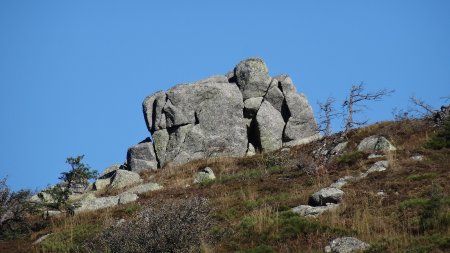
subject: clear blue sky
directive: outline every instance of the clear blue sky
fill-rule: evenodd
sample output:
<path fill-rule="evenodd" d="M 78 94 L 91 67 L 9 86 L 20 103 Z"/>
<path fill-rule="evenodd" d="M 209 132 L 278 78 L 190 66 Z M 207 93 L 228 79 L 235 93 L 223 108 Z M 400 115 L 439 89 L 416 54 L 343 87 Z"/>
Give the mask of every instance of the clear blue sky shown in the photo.
<path fill-rule="evenodd" d="M 414 94 L 437 107 L 442 104 L 441 96 L 450 95 L 450 0 L 363 1 L 220 1 L 97 1 L 41 1 L 1 0 L 0 8 L 0 177 L 8 175 L 9 184 L 14 188 L 40 188 L 56 182 L 60 172 L 68 169 L 65 163 L 65 157 L 85 154 L 85 160 L 91 167 L 100 171 L 111 164 L 124 162 L 127 148 L 148 136 L 141 110 L 141 104 L 144 97 L 158 90 L 165 90 L 178 83 L 201 79 L 210 75 L 225 73 L 246 57 L 259 56 L 265 60 L 272 75 L 287 73 L 291 75 L 299 91 L 306 94 L 316 111 L 318 101 L 332 95 L 341 101 L 351 84 L 365 81 L 368 90 L 387 88 L 396 89 L 396 94 L 380 103 L 372 104 L 366 115 L 373 122 L 392 118 L 392 107 L 406 107 L 409 96 Z"/>

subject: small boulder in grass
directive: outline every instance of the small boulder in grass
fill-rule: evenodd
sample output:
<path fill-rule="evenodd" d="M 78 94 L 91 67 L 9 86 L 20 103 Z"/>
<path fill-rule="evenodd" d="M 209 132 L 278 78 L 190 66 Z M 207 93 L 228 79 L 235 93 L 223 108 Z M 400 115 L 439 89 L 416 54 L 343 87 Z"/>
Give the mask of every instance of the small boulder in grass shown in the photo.
<path fill-rule="evenodd" d="M 367 152 L 367 153 L 380 152 L 384 152 L 395 151 L 396 147 L 391 144 L 385 137 L 381 136 L 369 136 L 371 137 L 364 138 L 359 144 L 357 148 L 358 151 Z"/>
<path fill-rule="evenodd" d="M 334 253 L 343 253 L 360 252 L 368 248 L 370 245 L 354 237 L 340 237 L 342 238 L 337 238 L 332 241 L 331 241 L 330 245 L 326 246 L 325 248 L 325 252 L 329 253 L 333 252 Z"/>
<path fill-rule="evenodd" d="M 212 180 L 215 180 L 215 175 L 213 171 L 210 167 L 205 167 L 205 168 L 196 173 L 195 177 L 194 178 L 194 183 L 200 183 Z"/>
<path fill-rule="evenodd" d="M 113 189 L 118 189 L 136 184 L 141 183 L 144 181 L 140 178 L 139 174 L 131 171 L 122 170 L 118 170 L 112 180 L 110 187 Z"/>
<path fill-rule="evenodd" d="M 326 187 L 313 194 L 309 199 L 309 203 L 308 204 L 312 206 L 325 206 L 329 203 L 335 204 L 340 203 L 344 194 L 345 193 L 341 190 L 337 188 L 331 187 Z"/>

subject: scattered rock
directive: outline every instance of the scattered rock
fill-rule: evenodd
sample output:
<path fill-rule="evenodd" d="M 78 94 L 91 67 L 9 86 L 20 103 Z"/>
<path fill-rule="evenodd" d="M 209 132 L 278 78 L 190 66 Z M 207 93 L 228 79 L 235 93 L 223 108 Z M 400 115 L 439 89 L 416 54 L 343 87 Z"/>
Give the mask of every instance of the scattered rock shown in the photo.
<path fill-rule="evenodd" d="M 337 238 L 332 241 L 331 241 L 330 245 L 325 248 L 325 252 L 344 253 L 348 253 L 362 251 L 368 248 L 370 245 L 356 238 L 352 237 L 340 237 L 342 238 Z"/>
<path fill-rule="evenodd" d="M 150 139 L 151 138 L 147 138 L 135 146 L 129 148 L 127 154 L 127 162 L 128 166 L 131 171 L 139 172 L 145 170 L 155 170 L 158 168 L 158 164 L 154 150 L 153 144 Z"/>
<path fill-rule="evenodd" d="M 107 178 L 103 179 L 97 179 L 94 183 L 94 190 L 102 190 L 108 187 L 111 183 L 111 178 Z"/>
<path fill-rule="evenodd" d="M 76 213 L 88 211 L 92 211 L 105 208 L 112 207 L 118 205 L 119 201 L 119 196 L 111 196 L 109 197 L 103 197 L 91 199 L 82 200 L 80 203 L 80 207 L 75 210 Z"/>
<path fill-rule="evenodd" d="M 372 154 L 371 153 L 368 157 L 368 159 L 375 159 L 384 157 L 384 155 Z"/>
<path fill-rule="evenodd" d="M 380 191 L 376 193 L 376 195 L 382 197 L 386 195 L 386 193 L 382 191 Z"/>
<path fill-rule="evenodd" d="M 385 160 L 383 161 L 378 161 L 375 163 L 368 169 L 367 173 L 380 172 L 385 171 L 389 166 L 389 162 Z"/>
<path fill-rule="evenodd" d="M 163 188 L 162 186 L 156 183 L 145 183 L 147 184 L 138 185 L 129 189 L 125 192 L 130 193 L 140 194 L 152 191 L 159 190 Z"/>
<path fill-rule="evenodd" d="M 424 156 L 422 155 L 417 155 L 413 156 L 409 159 L 416 161 L 423 161 L 424 160 Z"/>
<path fill-rule="evenodd" d="M 142 180 L 139 175 L 140 174 L 130 171 L 122 170 L 118 170 L 112 180 L 110 187 L 113 189 L 117 189 L 121 188 L 142 182 Z"/>
<path fill-rule="evenodd" d="M 339 205 L 340 204 L 336 204 L 328 203 L 327 205 L 323 206 L 318 206 L 302 205 L 292 208 L 292 212 L 299 214 L 306 217 L 315 217 L 327 211 L 336 209 Z"/>
<path fill-rule="evenodd" d="M 133 202 L 137 200 L 138 198 L 137 194 L 128 192 L 125 192 L 121 194 L 120 193 L 117 204 L 119 205 L 121 204 L 125 204 Z"/>
<path fill-rule="evenodd" d="M 376 172 L 381 172 L 386 170 L 389 166 L 389 162 L 385 160 L 383 161 L 378 161 L 375 163 L 365 172 L 360 173 L 358 179 L 361 179 L 366 177 L 370 174 Z"/>
<path fill-rule="evenodd" d="M 212 180 L 215 180 L 215 175 L 213 171 L 210 167 L 207 167 L 198 172 L 197 173 L 194 178 L 194 183 L 200 183 Z"/>
<path fill-rule="evenodd" d="M 387 152 L 396 150 L 396 149 L 385 137 L 381 136 L 371 136 L 366 138 L 361 141 L 357 148 L 358 151 L 369 152 L 367 153 L 374 152 Z"/>
<path fill-rule="evenodd" d="M 100 179 L 109 178 L 113 176 L 115 172 L 121 168 L 121 165 L 115 164 L 106 168 L 97 178 Z"/>
<path fill-rule="evenodd" d="M 38 244 L 45 240 L 46 239 L 51 235 L 53 234 L 51 233 L 47 234 L 42 236 L 32 243 L 34 245 Z"/>
<path fill-rule="evenodd" d="M 353 179 L 353 177 L 351 176 L 347 176 L 343 178 L 340 178 L 328 187 L 340 189 L 347 184 L 349 180 Z"/>
<path fill-rule="evenodd" d="M 119 226 L 127 221 L 123 218 L 122 218 L 120 219 L 116 222 L 115 226 Z"/>
<path fill-rule="evenodd" d="M 348 144 L 348 141 L 344 141 L 346 142 L 342 142 L 338 144 L 331 150 L 331 154 L 334 155 L 340 154 L 344 151 Z"/>
<path fill-rule="evenodd" d="M 248 148 L 246 156 L 254 156 L 256 153 L 256 151 L 254 147 L 251 143 L 247 144 L 249 145 Z"/>
<path fill-rule="evenodd" d="M 340 202 L 344 194 L 345 193 L 341 190 L 337 188 L 332 187 L 328 187 L 320 190 L 312 195 L 309 200 L 309 205 L 314 206 L 324 206 L 328 203 L 331 203 L 336 204 Z"/>

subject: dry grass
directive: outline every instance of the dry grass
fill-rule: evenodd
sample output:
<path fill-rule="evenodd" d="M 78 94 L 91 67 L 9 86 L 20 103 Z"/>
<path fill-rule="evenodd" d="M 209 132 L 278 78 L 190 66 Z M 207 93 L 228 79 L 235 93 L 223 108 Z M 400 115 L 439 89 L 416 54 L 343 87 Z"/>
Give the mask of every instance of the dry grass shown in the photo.
<path fill-rule="evenodd" d="M 399 150 L 385 155 L 391 166 L 386 172 L 372 174 L 360 181 L 346 185 L 343 189 L 345 193 L 343 203 L 336 211 L 326 213 L 315 219 L 304 219 L 286 212 L 291 208 L 301 204 L 306 204 L 310 195 L 321 188 L 326 187 L 335 180 L 346 175 L 356 175 L 369 167 L 376 159 L 369 160 L 364 156 L 355 156 L 354 163 L 339 163 L 340 156 L 325 164 L 318 163 L 316 173 L 311 174 L 302 169 L 305 161 L 313 165 L 316 161 L 311 152 L 319 147 L 318 142 L 292 148 L 289 153 L 278 152 L 246 158 L 219 158 L 206 161 L 194 161 L 182 166 L 168 166 L 157 172 L 148 172 L 142 175 L 147 180 L 159 183 L 164 186 L 162 190 L 141 195 L 138 203 L 118 207 L 114 209 L 81 215 L 71 219 L 56 219 L 45 229 L 33 234 L 31 240 L 47 232 L 61 233 L 73 230 L 85 224 L 99 224 L 103 226 L 122 218 L 131 219 L 141 207 L 160 201 L 183 199 L 197 196 L 208 198 L 213 209 L 212 219 L 216 222 L 216 226 L 209 232 L 215 240 L 211 241 L 203 241 L 200 248 L 201 252 L 272 252 L 312 252 L 321 251 L 330 240 L 341 235 L 354 235 L 374 245 L 371 252 L 445 252 L 446 238 L 450 238 L 450 226 L 446 228 L 432 226 L 421 230 L 417 220 L 424 217 L 425 203 L 430 203 L 431 194 L 438 189 L 442 202 L 439 208 L 439 215 L 450 214 L 449 206 L 445 199 L 450 197 L 450 150 L 429 151 L 423 148 L 423 144 L 435 130 L 424 121 L 406 121 L 402 122 L 384 122 L 353 131 L 349 134 L 350 142 L 347 151 L 352 152 L 361 139 L 374 134 L 386 136 Z M 212 167 L 216 176 L 216 181 L 193 186 L 193 174 L 206 166 Z M 424 154 L 425 161 L 412 161 L 410 155 Z M 378 191 L 383 191 L 385 196 L 376 195 Z M 402 208 L 407 203 L 413 207 Z M 17 241 L 26 244 L 30 242 Z"/>

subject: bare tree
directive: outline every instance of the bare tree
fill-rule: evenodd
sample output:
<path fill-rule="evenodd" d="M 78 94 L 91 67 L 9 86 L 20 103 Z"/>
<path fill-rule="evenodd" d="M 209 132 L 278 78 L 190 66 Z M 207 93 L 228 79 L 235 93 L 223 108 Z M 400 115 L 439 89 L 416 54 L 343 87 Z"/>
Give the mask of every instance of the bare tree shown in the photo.
<path fill-rule="evenodd" d="M 356 85 L 352 85 L 348 98 L 344 102 L 342 106 L 346 114 L 345 122 L 345 128 L 344 133 L 346 133 L 355 126 L 360 126 L 366 124 L 368 120 L 362 121 L 356 121 L 353 116 L 357 113 L 361 113 L 367 106 L 361 103 L 368 101 L 378 101 L 382 100 L 386 96 L 391 95 L 395 90 L 390 90 L 384 89 L 371 93 L 365 92 L 364 82 L 359 83 L 361 84 Z"/>
<path fill-rule="evenodd" d="M 433 115 L 436 111 L 433 107 L 422 100 L 414 96 L 410 96 L 409 101 L 416 107 L 409 109 L 413 112 L 419 115 L 419 117 L 427 117 Z"/>
<path fill-rule="evenodd" d="M 331 121 L 339 115 L 340 114 L 335 111 L 335 109 L 333 105 L 336 101 L 334 97 L 328 97 L 326 101 L 324 103 L 318 102 L 318 104 L 320 109 L 319 124 L 318 131 L 323 133 L 323 136 L 327 137 L 331 135 L 332 131 L 331 126 Z"/>

